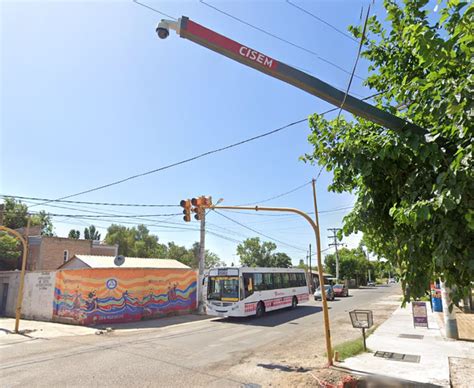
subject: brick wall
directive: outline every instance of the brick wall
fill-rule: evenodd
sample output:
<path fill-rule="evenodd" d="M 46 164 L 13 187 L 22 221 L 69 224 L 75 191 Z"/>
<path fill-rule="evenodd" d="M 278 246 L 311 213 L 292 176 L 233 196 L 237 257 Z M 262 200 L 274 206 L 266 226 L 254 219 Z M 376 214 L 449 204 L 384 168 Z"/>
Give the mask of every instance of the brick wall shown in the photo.
<path fill-rule="evenodd" d="M 69 258 L 71 258 L 75 255 L 91 255 L 91 240 L 84 240 L 54 237 L 47 237 L 43 236 L 42 239 L 40 251 L 40 256 L 36 263 L 36 270 L 52 270 L 57 268 L 64 263 L 64 251 L 67 250 L 69 254 Z"/>
<path fill-rule="evenodd" d="M 97 242 L 93 242 L 92 244 L 91 251 L 90 255 L 107 256 L 116 256 L 118 253 L 118 245 L 114 245 L 98 244 Z"/>

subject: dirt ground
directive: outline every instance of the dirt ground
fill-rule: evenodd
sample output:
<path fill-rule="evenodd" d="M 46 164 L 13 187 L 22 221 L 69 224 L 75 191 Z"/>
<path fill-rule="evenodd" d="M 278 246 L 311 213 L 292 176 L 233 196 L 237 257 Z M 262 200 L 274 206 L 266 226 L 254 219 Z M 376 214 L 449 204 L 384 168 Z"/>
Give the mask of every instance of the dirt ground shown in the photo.
<path fill-rule="evenodd" d="M 263 351 L 245 355 L 241 358 L 240 363 L 229 368 L 229 374 L 246 378 L 246 380 L 264 387 L 313 387 L 337 385 L 348 373 L 326 368 L 327 359 L 325 355 L 326 350 L 323 329 L 316 332 L 306 331 L 302 333 L 298 332 L 289 342 L 287 337 L 284 343 L 274 343 Z M 347 316 L 331 317 L 331 334 L 333 347 L 343 342 L 357 338 L 360 334 L 359 330 L 354 330 Z M 387 319 L 400 305 L 400 295 L 391 295 L 365 307 L 374 311 L 374 325 L 379 325 Z M 292 347 L 287 347 L 290 341 Z"/>

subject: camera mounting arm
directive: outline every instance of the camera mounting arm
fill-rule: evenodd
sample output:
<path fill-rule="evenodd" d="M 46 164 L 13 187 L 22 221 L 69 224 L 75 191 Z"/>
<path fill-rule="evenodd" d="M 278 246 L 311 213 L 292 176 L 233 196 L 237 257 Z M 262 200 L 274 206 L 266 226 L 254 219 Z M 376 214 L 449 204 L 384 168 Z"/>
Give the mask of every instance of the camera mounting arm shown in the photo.
<path fill-rule="evenodd" d="M 217 33 L 191 20 L 183 15 L 178 21 L 163 20 L 158 24 L 157 31 L 159 37 L 163 39 L 167 37 L 170 29 L 175 30 L 180 37 L 187 39 L 266 74 L 290 84 L 349 112 L 355 115 L 397 132 L 408 131 L 424 135 L 428 132 L 420 127 L 388 112 L 382 110 L 350 95 L 346 96 L 344 92 L 317 78 L 257 51 Z"/>

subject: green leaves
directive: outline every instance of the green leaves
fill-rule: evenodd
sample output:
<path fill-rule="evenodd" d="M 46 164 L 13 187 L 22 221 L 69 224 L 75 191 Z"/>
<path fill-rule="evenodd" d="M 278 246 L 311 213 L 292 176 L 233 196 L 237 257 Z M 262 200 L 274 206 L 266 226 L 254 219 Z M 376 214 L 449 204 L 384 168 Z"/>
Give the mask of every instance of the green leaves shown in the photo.
<path fill-rule="evenodd" d="M 252 267 L 275 267 L 286 268 L 292 266 L 291 258 L 285 253 L 274 252 L 278 246 L 272 242 L 260 242 L 260 238 L 255 237 L 246 239 L 243 243 L 237 246 L 237 253 L 239 256 L 241 265 Z"/>
<path fill-rule="evenodd" d="M 474 105 L 472 101 L 474 78 L 471 61 L 474 56 L 473 6 L 460 2 L 439 3 L 441 23 L 436 26 L 424 7 L 427 0 L 407 1 L 403 9 L 394 0 L 385 0 L 390 29 L 385 29 L 376 18 L 369 21 L 370 35 L 365 44 L 364 57 L 370 61 L 371 74 L 365 83 L 383 94 L 374 99 L 378 107 L 400 115 L 429 131 L 425 138 L 409 133 L 397 134 L 361 119 L 349 123 L 342 117 L 338 120 L 328 120 L 317 115 L 311 116 L 309 123 L 313 131 L 308 140 L 313 146 L 313 152 L 304 156 L 305 161 L 327 166 L 333 173 L 330 191 L 353 191 L 357 197 L 355 209 L 344 218 L 344 234 L 362 231 L 368 248 L 400 270 L 407 289 L 406 300 L 423 294 L 431 279 L 439 277 L 463 290 L 474 278 L 474 272 L 467 257 L 472 254 L 474 222 L 474 162 L 472 149 L 474 130 Z M 400 105 L 407 106 L 401 113 L 392 107 Z"/>

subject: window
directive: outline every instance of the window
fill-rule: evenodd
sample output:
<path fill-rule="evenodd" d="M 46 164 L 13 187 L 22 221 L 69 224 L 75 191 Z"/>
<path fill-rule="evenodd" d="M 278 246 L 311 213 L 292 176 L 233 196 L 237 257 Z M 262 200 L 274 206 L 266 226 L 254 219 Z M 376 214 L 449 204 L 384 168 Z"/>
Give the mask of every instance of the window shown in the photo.
<path fill-rule="evenodd" d="M 254 291 L 253 286 L 253 278 L 252 274 L 248 273 L 244 273 L 246 274 L 243 274 L 244 284 L 244 291 L 245 295 L 244 296 L 245 298 L 253 294 Z"/>
<path fill-rule="evenodd" d="M 273 281 L 273 277 L 271 273 L 265 273 L 264 275 L 263 273 L 264 282 L 267 290 L 271 290 L 274 288 Z"/>
<path fill-rule="evenodd" d="M 288 288 L 290 287 L 289 280 L 289 274 L 287 273 L 283 273 L 281 274 L 282 282 L 282 288 Z"/>
<path fill-rule="evenodd" d="M 253 274 L 254 280 L 254 287 L 256 291 L 266 290 L 263 280 L 263 274 L 259 273 L 255 273 Z"/>
<path fill-rule="evenodd" d="M 63 259 L 64 263 L 68 261 L 69 257 L 69 253 L 68 250 L 64 250 L 63 255 Z"/>
<path fill-rule="evenodd" d="M 281 278 L 279 273 L 274 273 L 273 276 L 273 281 L 274 287 L 275 289 L 282 288 Z"/>
<path fill-rule="evenodd" d="M 296 273 L 290 273 L 289 276 L 290 283 L 290 287 L 296 287 L 298 286 L 298 282 L 297 275 Z"/>
<path fill-rule="evenodd" d="M 226 276 L 221 277 L 217 276 L 211 276 L 208 280 L 208 299 L 219 300 L 237 300 L 239 296 L 239 278 Z"/>
<path fill-rule="evenodd" d="M 303 273 L 297 273 L 297 285 L 301 287 L 302 286 L 306 286 L 305 274 Z"/>

